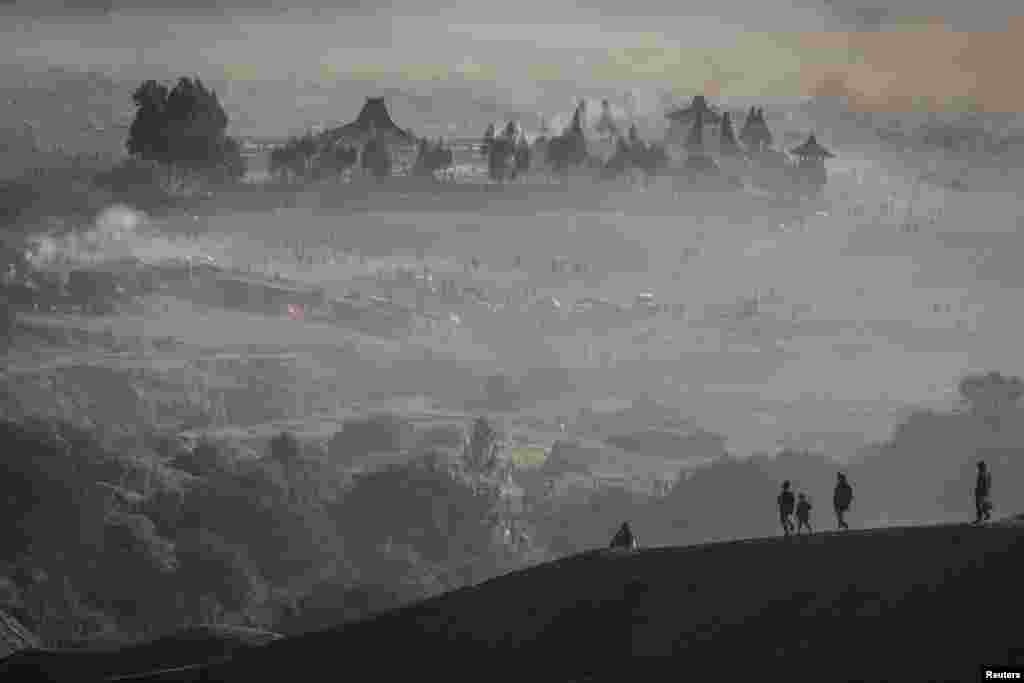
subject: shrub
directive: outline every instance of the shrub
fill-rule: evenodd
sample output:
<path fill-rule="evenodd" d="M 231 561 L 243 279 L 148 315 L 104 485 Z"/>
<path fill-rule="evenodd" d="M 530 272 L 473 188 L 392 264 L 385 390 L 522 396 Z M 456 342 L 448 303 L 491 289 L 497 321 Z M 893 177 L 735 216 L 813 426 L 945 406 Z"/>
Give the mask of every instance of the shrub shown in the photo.
<path fill-rule="evenodd" d="M 232 611 L 241 610 L 252 603 L 265 598 L 265 588 L 258 572 L 242 546 L 232 544 L 221 536 L 206 529 L 200 528 L 181 533 L 177 540 L 177 551 L 181 567 L 176 577 L 179 587 L 195 600 L 204 595 L 212 595 L 220 605 Z M 193 608 L 199 611 L 198 605 L 194 603 Z"/>
<path fill-rule="evenodd" d="M 172 466 L 190 474 L 201 477 L 208 476 L 223 472 L 230 472 L 233 468 L 231 460 L 220 446 L 212 441 L 202 437 L 192 450 L 178 455 L 172 461 Z"/>
<path fill-rule="evenodd" d="M 184 491 L 159 488 L 150 493 L 141 505 L 140 512 L 148 517 L 153 522 L 158 534 L 172 539 L 177 533 L 185 517 L 184 500 Z"/>
<path fill-rule="evenodd" d="M 328 442 L 328 452 L 331 459 L 336 463 L 349 465 L 373 452 L 396 452 L 412 446 L 415 439 L 415 430 L 408 421 L 392 414 L 380 414 L 361 419 L 346 420 L 341 431 L 337 432 Z"/>
<path fill-rule="evenodd" d="M 406 543 L 428 561 L 441 563 L 485 551 L 490 547 L 490 532 L 484 521 L 496 514 L 496 498 L 478 491 L 469 483 L 451 475 L 448 471 L 413 462 L 405 465 L 394 465 L 358 476 L 352 489 L 339 505 L 333 507 L 333 512 L 346 540 L 346 545 L 356 552 L 368 552 L 384 539 L 390 538 L 397 544 Z"/>

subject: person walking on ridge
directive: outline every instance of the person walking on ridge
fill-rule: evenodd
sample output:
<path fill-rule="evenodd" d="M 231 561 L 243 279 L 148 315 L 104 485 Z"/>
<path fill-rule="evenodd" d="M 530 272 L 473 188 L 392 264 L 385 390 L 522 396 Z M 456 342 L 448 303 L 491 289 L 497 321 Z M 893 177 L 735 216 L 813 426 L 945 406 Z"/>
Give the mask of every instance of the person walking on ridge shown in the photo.
<path fill-rule="evenodd" d="M 798 536 L 803 528 L 807 529 L 808 534 L 813 534 L 809 519 L 810 513 L 812 506 L 807 498 L 805 493 L 800 493 L 798 502 L 796 506 L 796 514 L 798 525 L 796 532 Z"/>
<path fill-rule="evenodd" d="M 845 514 L 849 509 L 853 498 L 852 489 L 844 473 L 838 473 L 833 502 L 836 515 L 838 528 L 842 530 L 850 528 L 844 518 Z"/>
<path fill-rule="evenodd" d="M 981 524 L 982 521 L 989 521 L 991 517 L 992 504 L 991 499 L 991 473 L 987 468 L 985 461 L 980 461 L 977 465 L 978 472 L 976 480 L 976 484 L 974 493 L 975 497 L 976 517 L 975 524 Z"/>
<path fill-rule="evenodd" d="M 790 483 L 788 480 L 783 482 L 781 491 L 777 499 L 781 522 L 784 530 L 784 535 L 788 537 L 793 531 L 793 524 L 791 518 L 794 511 L 795 501 L 794 496 L 790 488 Z"/>

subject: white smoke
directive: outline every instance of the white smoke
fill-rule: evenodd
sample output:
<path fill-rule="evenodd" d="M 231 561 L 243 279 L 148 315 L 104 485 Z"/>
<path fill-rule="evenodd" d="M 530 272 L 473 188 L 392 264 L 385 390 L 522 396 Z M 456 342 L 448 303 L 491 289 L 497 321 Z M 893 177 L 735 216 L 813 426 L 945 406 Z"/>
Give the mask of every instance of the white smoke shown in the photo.
<path fill-rule="evenodd" d="M 209 251 L 214 245 L 198 240 L 190 240 L 161 234 L 145 213 L 123 204 L 117 204 L 102 210 L 88 229 L 70 232 L 62 235 L 42 234 L 30 238 L 27 258 L 35 268 L 43 270 L 57 266 L 87 266 L 126 260 L 136 260 L 149 263 L 191 260 L 195 262 L 209 260 Z"/>
<path fill-rule="evenodd" d="M 37 269 L 57 264 L 76 264 L 97 263 L 121 259 L 130 256 L 131 245 L 139 230 L 148 226 L 148 216 L 124 204 L 117 204 L 102 210 L 89 228 L 62 235 L 41 234 L 30 238 L 29 260 Z"/>

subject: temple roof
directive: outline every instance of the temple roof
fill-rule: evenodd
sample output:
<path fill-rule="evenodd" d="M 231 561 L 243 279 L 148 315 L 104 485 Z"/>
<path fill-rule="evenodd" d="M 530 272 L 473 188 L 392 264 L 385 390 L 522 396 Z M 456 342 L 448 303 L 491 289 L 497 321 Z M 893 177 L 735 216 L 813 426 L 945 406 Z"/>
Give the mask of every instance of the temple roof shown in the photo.
<path fill-rule="evenodd" d="M 763 109 L 751 107 L 743 127 L 740 134 L 740 139 L 749 144 L 758 144 L 771 145 L 773 136 L 765 121 Z"/>
<path fill-rule="evenodd" d="M 720 148 L 723 153 L 737 153 L 741 151 L 736 139 L 735 133 L 732 124 L 730 112 L 724 112 L 721 123 L 720 140 Z"/>
<path fill-rule="evenodd" d="M 805 142 L 799 146 L 791 150 L 790 153 L 795 156 L 805 158 L 833 158 L 835 155 L 818 143 L 814 134 L 811 134 Z"/>
<path fill-rule="evenodd" d="M 384 98 L 378 97 L 368 97 L 356 120 L 331 131 L 331 138 L 340 138 L 365 140 L 373 130 L 377 137 L 394 141 L 411 142 L 412 138 L 409 133 L 395 124 L 388 111 Z"/>
<path fill-rule="evenodd" d="M 606 133 L 612 135 L 618 135 L 618 126 L 615 121 L 611 111 L 609 101 L 606 99 L 602 101 L 602 111 L 601 116 L 596 126 L 596 130 L 601 133 Z"/>
<path fill-rule="evenodd" d="M 636 143 L 640 141 L 640 138 L 637 127 L 635 123 L 630 125 L 628 133 L 630 143 Z"/>
<path fill-rule="evenodd" d="M 669 120 L 682 123 L 688 123 L 694 119 L 698 112 L 703 115 L 703 121 L 706 123 L 718 124 L 721 119 L 721 115 L 715 108 L 708 105 L 705 95 L 695 95 L 689 107 L 677 109 L 669 112 L 665 115 Z"/>
<path fill-rule="evenodd" d="M 586 107 L 586 101 L 581 99 L 574 112 L 573 117 L 569 126 L 565 132 L 569 134 L 583 135 L 583 123 Z"/>

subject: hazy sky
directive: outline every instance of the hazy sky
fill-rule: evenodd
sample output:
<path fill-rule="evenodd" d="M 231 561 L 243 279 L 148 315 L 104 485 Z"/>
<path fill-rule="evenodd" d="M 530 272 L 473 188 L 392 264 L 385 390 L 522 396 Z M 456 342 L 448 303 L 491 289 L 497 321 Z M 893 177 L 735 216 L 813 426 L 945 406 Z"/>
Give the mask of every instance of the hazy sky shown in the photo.
<path fill-rule="evenodd" d="M 228 75 L 238 80 L 324 82 L 353 77 L 418 81 L 455 76 L 529 98 L 532 82 L 563 78 L 592 86 L 703 89 L 714 95 L 785 96 L 805 94 L 827 77 L 855 91 L 865 104 L 921 102 L 934 107 L 966 95 L 987 108 L 1021 112 L 1022 90 L 1005 86 L 1024 56 L 1024 21 L 1011 19 L 1016 1 L 892 0 L 881 11 L 865 0 L 629 0 L 594 0 L 588 7 L 568 0 L 484 0 L 361 2 L 306 0 L 304 9 L 275 9 L 278 0 L 186 0 L 174 3 L 158 0 L 0 0 L 0 58 L 9 63 L 43 58 L 51 63 L 126 75 L 197 72 L 212 81 Z M 945 26 L 921 19 L 942 16 Z"/>

